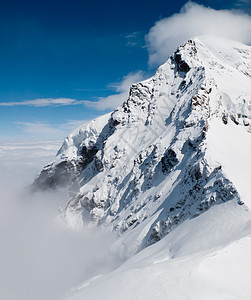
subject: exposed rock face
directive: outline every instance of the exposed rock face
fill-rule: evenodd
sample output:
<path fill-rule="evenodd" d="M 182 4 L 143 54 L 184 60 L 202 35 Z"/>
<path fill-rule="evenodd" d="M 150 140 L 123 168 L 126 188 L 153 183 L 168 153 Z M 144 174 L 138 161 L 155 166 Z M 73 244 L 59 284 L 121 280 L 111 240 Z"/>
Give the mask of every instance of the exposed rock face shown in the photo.
<path fill-rule="evenodd" d="M 182 45 L 156 72 L 152 78 L 133 85 L 127 100 L 113 112 L 95 120 L 74 132 L 66 139 L 53 163 L 45 167 L 33 183 L 36 188 L 49 189 L 68 185 L 72 196 L 63 213 L 68 223 L 73 225 L 88 216 L 95 222 L 112 228 L 123 234 L 130 231 L 135 231 L 135 246 L 133 252 L 157 241 L 167 234 L 176 226 L 188 218 L 196 217 L 214 205 L 229 201 L 241 202 L 239 192 L 219 161 L 214 161 L 209 148 L 208 134 L 212 135 L 213 128 L 217 127 L 216 135 L 227 128 L 231 131 L 232 126 L 238 126 L 239 133 L 248 135 L 251 130 L 251 48 L 241 44 L 222 40 L 206 38 L 197 38 Z"/>

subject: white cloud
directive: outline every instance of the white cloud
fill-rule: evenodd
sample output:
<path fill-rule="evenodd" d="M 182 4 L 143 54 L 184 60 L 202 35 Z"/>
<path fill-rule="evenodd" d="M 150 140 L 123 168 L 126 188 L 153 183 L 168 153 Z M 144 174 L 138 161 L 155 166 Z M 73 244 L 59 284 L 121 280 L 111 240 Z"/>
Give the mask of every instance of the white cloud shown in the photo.
<path fill-rule="evenodd" d="M 50 106 L 54 107 L 74 105 L 85 105 L 92 108 L 99 110 L 113 109 L 120 105 L 127 99 L 130 87 L 134 83 L 140 81 L 144 79 L 142 70 L 137 72 L 131 73 L 123 77 L 122 81 L 118 83 L 110 84 L 107 89 L 115 89 L 116 94 L 98 98 L 99 100 L 95 102 L 87 100 L 79 100 L 68 98 L 43 98 L 31 100 L 24 101 L 8 102 L 0 102 L 0 106 L 19 106 L 42 107 Z M 48 131 L 54 135 L 61 130 L 57 128 L 51 128 L 50 125 L 42 123 L 32 123 L 20 122 L 18 123 L 24 127 L 26 132 L 32 131 L 33 133 L 36 129 L 40 133 Z"/>
<path fill-rule="evenodd" d="M 70 120 L 62 124 L 57 125 L 40 122 L 15 122 L 15 123 L 19 128 L 21 131 L 21 133 L 19 137 L 22 137 L 22 139 L 28 138 L 29 140 L 32 139 L 38 140 L 53 139 L 63 139 L 75 129 L 78 127 L 82 126 L 83 124 L 87 122 L 87 120 Z"/>
<path fill-rule="evenodd" d="M 68 98 L 42 98 L 38 99 L 24 101 L 16 102 L 0 102 L 0 106 L 30 106 L 35 107 L 54 106 L 62 106 L 75 105 L 79 105 L 84 103 L 84 100 L 79 100 Z"/>
<path fill-rule="evenodd" d="M 127 99 L 128 95 L 128 91 L 126 92 L 121 93 L 113 95 L 112 95 L 105 97 L 99 98 L 99 101 L 95 102 L 90 101 L 86 101 L 85 105 L 86 104 L 89 107 L 99 110 L 113 109 L 117 107 L 117 106 L 121 104 Z"/>
<path fill-rule="evenodd" d="M 27 122 L 15 122 L 16 125 L 20 126 L 22 130 L 25 134 L 41 136 L 48 136 L 48 138 L 51 138 L 51 136 L 61 136 L 62 132 L 59 128 L 51 126 L 51 125 L 44 123 L 37 122 L 33 123 Z"/>
<path fill-rule="evenodd" d="M 235 4 L 237 6 L 243 6 L 250 5 L 251 4 L 251 0 L 237 0 Z"/>
<path fill-rule="evenodd" d="M 136 32 L 131 33 L 124 36 L 125 40 L 126 40 L 126 44 L 124 44 L 128 47 L 134 47 L 138 45 L 139 45 L 140 41 L 139 41 L 141 33 L 136 31 Z"/>
<path fill-rule="evenodd" d="M 43 193 L 30 194 L 23 188 L 31 184 L 38 171 L 54 157 L 57 146 L 55 142 L 28 143 L 0 143 L 0 150 L 4 149 L 0 159 L 1 170 L 0 175 L 0 197 L 1 201 L 0 220 L 0 238 L 1 242 L 0 253 L 0 299 L 23 300 L 45 300 L 65 299 L 71 288 L 90 278 L 110 271 L 120 264 L 119 251 L 109 249 L 116 242 L 115 235 L 86 226 L 80 231 L 68 229 L 58 215 L 58 209 L 66 205 L 69 198 L 67 192 Z"/>
<path fill-rule="evenodd" d="M 122 81 L 119 83 L 109 85 L 109 87 L 113 88 L 118 93 L 116 94 L 99 98 L 99 101 L 95 102 L 89 101 L 85 101 L 85 104 L 90 107 L 94 108 L 98 110 L 113 109 L 115 108 L 124 102 L 128 97 L 129 90 L 132 84 L 142 80 L 144 79 L 143 72 L 139 71 L 134 73 L 129 73 L 127 76 L 123 77 Z"/>
<path fill-rule="evenodd" d="M 181 12 L 159 21 L 151 28 L 146 38 L 149 55 L 149 64 L 152 65 L 163 63 L 174 50 L 182 43 L 191 38 L 202 35 L 215 35 L 249 44 L 251 43 L 251 16 L 247 15 L 240 11 L 232 10 L 217 10 L 197 4 L 193 2 L 188 2 L 181 10 Z"/>
<path fill-rule="evenodd" d="M 65 131 L 69 131 L 70 132 L 79 127 L 84 125 L 86 123 L 91 121 L 91 118 L 90 120 L 86 119 L 84 120 L 68 120 L 67 122 L 60 125 L 59 128 Z"/>

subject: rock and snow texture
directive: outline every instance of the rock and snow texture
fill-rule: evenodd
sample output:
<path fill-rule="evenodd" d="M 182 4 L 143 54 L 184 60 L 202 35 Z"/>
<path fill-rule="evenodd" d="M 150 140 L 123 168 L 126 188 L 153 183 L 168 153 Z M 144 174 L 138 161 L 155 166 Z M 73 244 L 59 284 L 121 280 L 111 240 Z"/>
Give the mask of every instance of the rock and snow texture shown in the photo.
<path fill-rule="evenodd" d="M 197 217 L 214 205 L 229 202 L 245 208 L 251 208 L 251 200 L 249 187 L 251 164 L 250 156 L 251 140 L 251 48 L 239 43 L 211 37 L 199 37 L 185 43 L 158 69 L 152 78 L 135 84 L 131 88 L 128 99 L 112 113 L 99 118 L 73 132 L 64 142 L 55 161 L 45 167 L 34 182 L 33 188 L 52 189 L 69 185 L 71 198 L 63 211 L 63 215 L 70 226 L 78 226 L 89 220 L 118 231 L 125 246 L 123 255 L 127 257 L 160 240 L 185 221 Z"/>

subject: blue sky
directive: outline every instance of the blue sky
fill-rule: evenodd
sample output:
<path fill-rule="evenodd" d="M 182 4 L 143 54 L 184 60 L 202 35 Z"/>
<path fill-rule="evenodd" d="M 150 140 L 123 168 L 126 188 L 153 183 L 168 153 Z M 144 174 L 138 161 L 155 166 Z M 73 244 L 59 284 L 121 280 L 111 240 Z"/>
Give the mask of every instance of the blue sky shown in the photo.
<path fill-rule="evenodd" d="M 171 22 L 176 22 L 172 18 L 173 14 L 179 14 L 187 1 L 174 1 L 160 0 L 150 1 L 112 0 L 108 1 L 62 0 L 24 1 L 2 0 L 0 4 L 0 35 L 1 39 L 0 56 L 0 140 L 62 138 L 83 121 L 91 119 L 112 109 L 116 104 L 116 97 L 109 98 L 110 95 L 118 95 L 118 105 L 126 97 L 130 84 L 152 75 L 159 62 L 163 62 L 164 57 L 159 55 L 160 51 L 154 43 L 153 34 L 146 36 L 156 23 L 165 18 L 170 18 Z M 218 1 L 206 0 L 195 2 L 202 5 L 206 15 L 208 7 L 218 10 L 226 10 L 239 9 L 238 14 L 250 14 L 251 1 L 247 0 L 227 1 Z M 174 51 L 176 46 L 169 35 L 169 47 L 164 54 L 167 60 L 170 51 Z M 180 22 L 176 30 L 182 31 L 185 25 Z M 247 23 L 240 21 L 240 31 Z M 153 54 L 159 57 L 151 61 Z M 107 104 L 101 106 L 102 101 Z M 181 36 L 180 41 L 185 37 Z"/>

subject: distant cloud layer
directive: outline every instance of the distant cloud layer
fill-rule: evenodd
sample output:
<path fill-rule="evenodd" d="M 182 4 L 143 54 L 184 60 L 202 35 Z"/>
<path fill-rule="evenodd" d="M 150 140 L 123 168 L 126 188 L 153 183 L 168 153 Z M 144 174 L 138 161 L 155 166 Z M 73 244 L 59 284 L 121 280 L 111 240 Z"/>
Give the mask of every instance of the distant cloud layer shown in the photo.
<path fill-rule="evenodd" d="M 129 94 L 129 90 L 132 84 L 142 80 L 144 79 L 143 72 L 139 71 L 134 73 L 130 73 L 124 77 L 120 83 L 118 83 L 110 85 L 111 89 L 112 88 L 116 90 L 117 94 L 99 98 L 99 101 L 95 102 L 91 101 L 85 101 L 85 104 L 90 107 L 94 108 L 98 110 L 114 109 L 115 108 L 121 104 L 126 100 L 127 100 Z"/>
<path fill-rule="evenodd" d="M 82 104 L 85 102 L 83 100 L 79 100 L 68 98 L 41 98 L 39 99 L 29 100 L 25 101 L 13 102 L 2 102 L 1 101 L 0 106 L 29 106 L 36 107 L 55 106 L 59 106 L 78 105 Z"/>
<path fill-rule="evenodd" d="M 163 63 L 174 50 L 182 43 L 191 38 L 202 35 L 214 35 L 238 41 L 247 44 L 251 44 L 251 16 L 236 10 L 217 10 L 197 4 L 193 2 L 188 2 L 181 10 L 181 12 L 159 21 L 151 28 L 146 38 L 147 46 L 149 54 L 149 63 L 151 66 Z M 245 0 L 241 0 L 243 1 L 248 2 Z"/>

